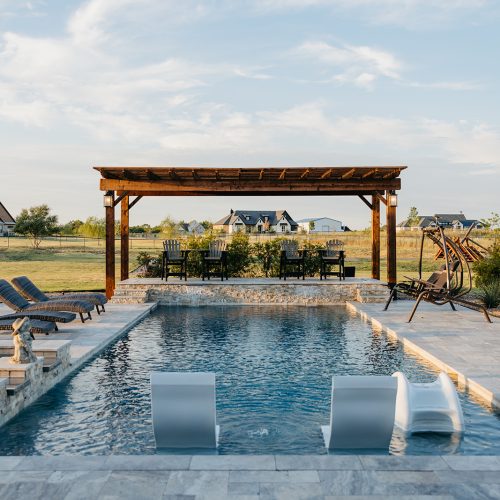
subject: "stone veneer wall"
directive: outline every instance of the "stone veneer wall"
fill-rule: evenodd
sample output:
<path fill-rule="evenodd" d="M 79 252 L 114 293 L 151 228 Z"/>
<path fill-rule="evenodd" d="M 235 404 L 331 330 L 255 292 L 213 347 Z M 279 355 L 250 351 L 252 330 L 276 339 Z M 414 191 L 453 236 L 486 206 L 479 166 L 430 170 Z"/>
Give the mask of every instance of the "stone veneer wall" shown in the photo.
<path fill-rule="evenodd" d="M 43 361 L 44 357 L 38 357 L 37 362 L 23 365 L 17 365 L 13 364 L 10 366 L 6 363 L 8 356 L 2 357 L 3 363 L 0 369 L 0 377 L 9 377 L 9 370 L 14 370 L 18 367 L 23 367 L 25 372 L 24 377 L 29 380 L 29 384 L 24 387 L 17 392 L 11 395 L 7 395 L 6 384 L 8 378 L 1 378 L 5 382 L 0 385 L 0 426 L 5 423 L 16 415 L 24 408 L 33 402 L 45 393 L 66 375 L 71 362 L 70 353 L 70 346 L 71 342 L 68 342 L 58 350 L 57 356 L 60 362 L 53 370 L 46 372 L 42 372 Z"/>
<path fill-rule="evenodd" d="M 388 296 L 388 289 L 384 284 L 377 282 L 360 282 L 333 284 L 270 284 L 232 283 L 188 284 L 175 283 L 149 284 L 119 284 L 112 301 L 116 303 L 126 303 L 155 301 L 163 305 L 189 305 L 238 304 L 277 304 L 300 305 L 327 305 L 344 303 L 348 301 L 369 302 L 384 302 Z"/>

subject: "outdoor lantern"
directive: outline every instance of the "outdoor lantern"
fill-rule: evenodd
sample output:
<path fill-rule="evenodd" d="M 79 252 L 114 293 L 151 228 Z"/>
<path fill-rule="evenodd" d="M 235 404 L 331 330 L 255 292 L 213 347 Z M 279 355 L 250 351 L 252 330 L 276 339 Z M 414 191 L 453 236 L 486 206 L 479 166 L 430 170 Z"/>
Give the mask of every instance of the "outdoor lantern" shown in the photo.
<path fill-rule="evenodd" d="M 109 208 L 109 207 L 113 207 L 114 203 L 114 195 L 112 191 L 107 191 L 104 195 L 104 207 Z"/>
<path fill-rule="evenodd" d="M 398 205 L 398 198 L 397 194 L 393 193 L 389 193 L 387 197 L 388 206 L 393 207 L 397 207 Z"/>

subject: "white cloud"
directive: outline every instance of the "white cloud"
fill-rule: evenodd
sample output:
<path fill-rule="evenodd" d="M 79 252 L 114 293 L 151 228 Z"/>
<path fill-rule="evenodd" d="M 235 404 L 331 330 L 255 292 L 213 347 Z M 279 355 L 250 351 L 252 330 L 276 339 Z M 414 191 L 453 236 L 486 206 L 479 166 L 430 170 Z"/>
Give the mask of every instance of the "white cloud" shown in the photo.
<path fill-rule="evenodd" d="M 298 9 L 317 7 L 332 9 L 338 12 L 345 12 L 356 11 L 357 15 L 370 22 L 385 24 L 396 24 L 411 27 L 422 27 L 427 28 L 431 25 L 441 25 L 450 22 L 455 16 L 467 16 L 477 12 L 481 12 L 486 8 L 495 4 L 490 0 L 257 0 L 257 7 L 264 11 Z"/>
<path fill-rule="evenodd" d="M 343 73 L 333 75 L 329 80 L 341 83 L 351 83 L 362 88 L 371 88 L 376 80 L 381 77 L 397 80 L 401 78 L 400 74 L 403 68 L 403 63 L 392 54 L 386 51 L 372 47 L 348 45 L 336 46 L 320 41 L 306 41 L 295 49 L 294 53 L 331 68 L 339 70 Z"/>
<path fill-rule="evenodd" d="M 431 82 L 427 83 L 419 82 L 412 82 L 407 85 L 417 88 L 432 89 L 437 89 L 457 91 L 465 91 L 482 90 L 486 87 L 482 84 L 477 82 L 469 81 L 445 81 L 441 82 Z"/>

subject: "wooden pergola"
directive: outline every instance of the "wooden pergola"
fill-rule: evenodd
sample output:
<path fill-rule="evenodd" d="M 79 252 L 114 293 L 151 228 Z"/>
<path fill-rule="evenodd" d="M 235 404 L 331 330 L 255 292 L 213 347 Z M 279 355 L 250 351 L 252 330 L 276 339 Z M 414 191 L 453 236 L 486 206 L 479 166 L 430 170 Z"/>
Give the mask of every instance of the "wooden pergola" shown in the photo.
<path fill-rule="evenodd" d="M 396 283 L 396 213 L 397 199 L 394 195 L 401 187 L 400 173 L 406 166 L 367 166 L 363 167 L 240 168 L 132 167 L 93 167 L 101 173 L 100 189 L 105 192 L 106 232 L 106 295 L 112 297 L 115 287 L 115 207 L 121 203 L 121 281 L 129 277 L 129 211 L 143 196 L 358 196 L 372 212 L 372 277 L 380 280 L 380 203 L 386 204 L 387 250 L 387 281 L 390 287 Z"/>

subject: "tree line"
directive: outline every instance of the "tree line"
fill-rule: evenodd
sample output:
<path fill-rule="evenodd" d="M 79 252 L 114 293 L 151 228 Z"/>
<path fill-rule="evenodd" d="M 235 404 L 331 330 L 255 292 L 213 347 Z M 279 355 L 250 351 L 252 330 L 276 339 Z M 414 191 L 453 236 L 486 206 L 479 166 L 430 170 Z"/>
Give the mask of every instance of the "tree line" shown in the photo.
<path fill-rule="evenodd" d="M 105 219 L 93 216 L 88 217 L 85 221 L 77 219 L 61 225 L 57 215 L 51 213 L 49 205 L 44 204 L 23 209 L 17 217 L 13 233 L 31 238 L 33 247 L 38 249 L 44 237 L 59 235 L 64 236 L 82 236 L 90 238 L 105 238 Z M 172 237 L 182 232 L 189 223 L 182 220 L 178 221 L 167 215 L 156 227 L 146 224 L 131 226 L 128 231 L 132 234 L 160 234 L 166 237 Z M 206 220 L 199 223 L 205 230 L 211 230 L 213 226 L 212 222 Z M 115 220 L 115 234 L 120 235 L 119 222 Z"/>

